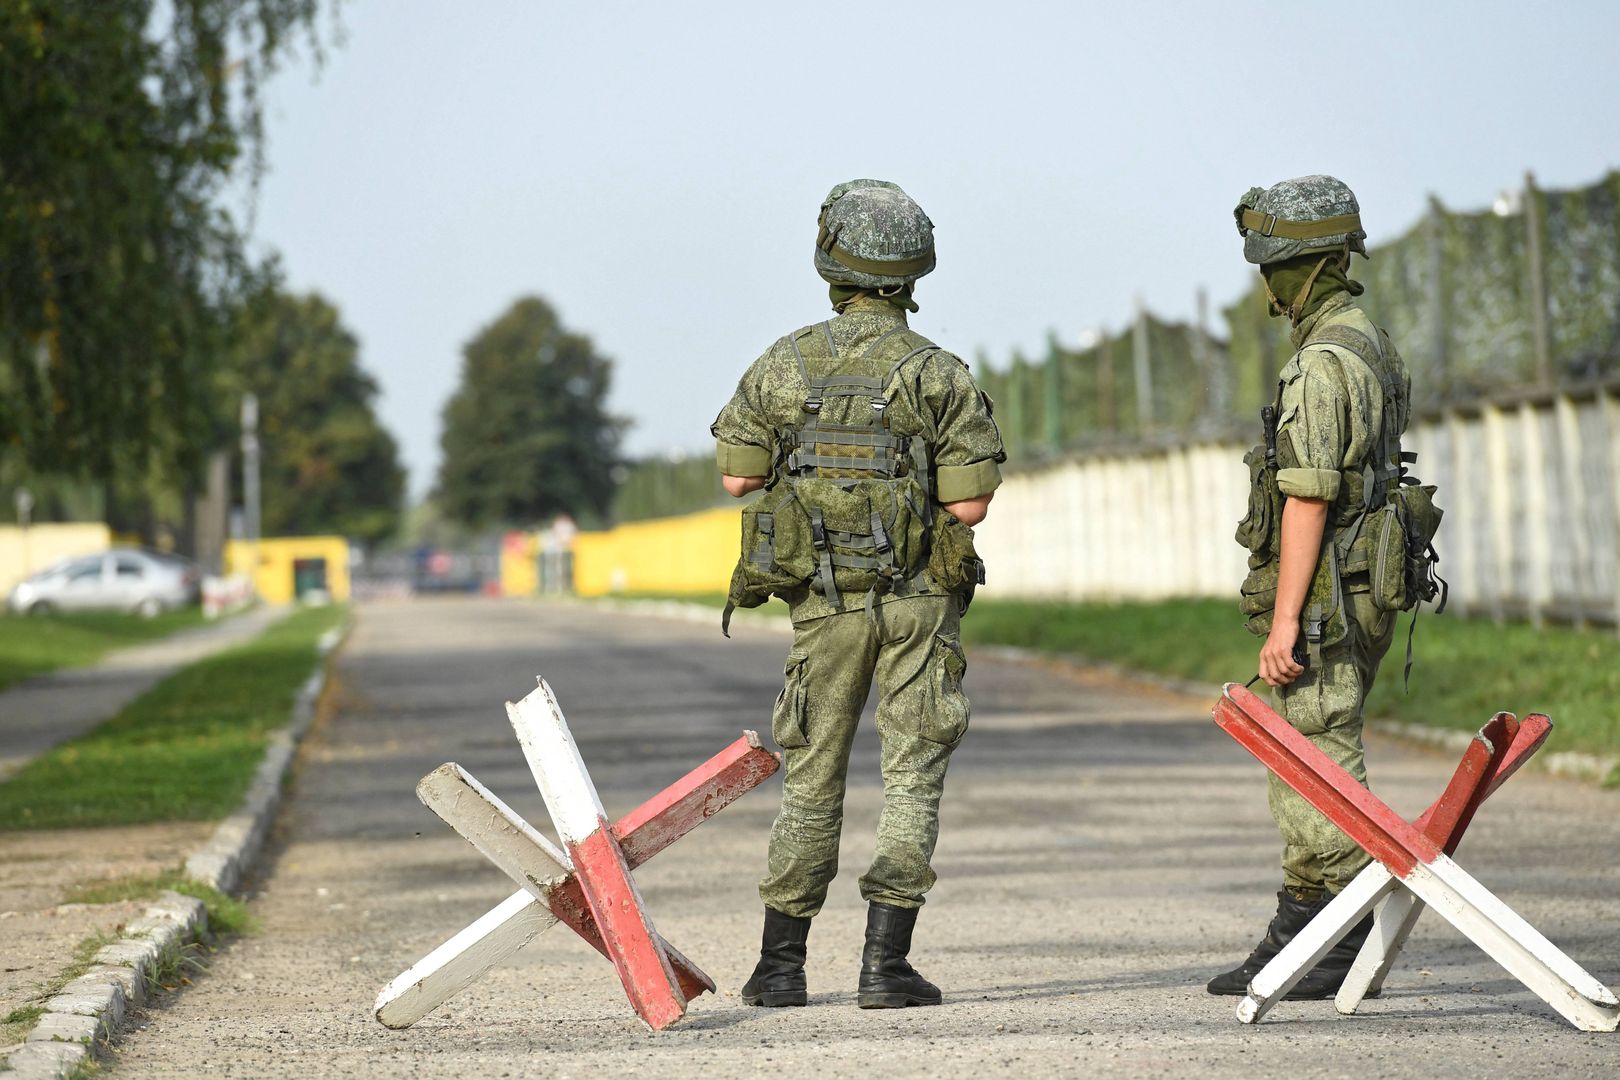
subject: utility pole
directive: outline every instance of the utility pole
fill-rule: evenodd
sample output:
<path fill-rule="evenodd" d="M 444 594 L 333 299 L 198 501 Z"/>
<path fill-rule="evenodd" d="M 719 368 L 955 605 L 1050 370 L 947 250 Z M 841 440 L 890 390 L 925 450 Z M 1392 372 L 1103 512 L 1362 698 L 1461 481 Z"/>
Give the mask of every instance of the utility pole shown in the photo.
<path fill-rule="evenodd" d="M 244 538 L 255 547 L 255 563 L 257 558 L 256 546 L 260 538 L 261 517 L 260 486 L 260 445 L 258 437 L 258 402 L 255 394 L 248 392 L 242 399 L 240 418 L 241 428 L 241 447 L 243 458 Z"/>
<path fill-rule="evenodd" d="M 32 571 L 32 562 L 30 536 L 31 511 L 35 504 L 34 497 L 28 487 L 20 486 L 14 492 L 14 504 L 21 536 L 23 555 L 22 577 L 26 578 Z"/>

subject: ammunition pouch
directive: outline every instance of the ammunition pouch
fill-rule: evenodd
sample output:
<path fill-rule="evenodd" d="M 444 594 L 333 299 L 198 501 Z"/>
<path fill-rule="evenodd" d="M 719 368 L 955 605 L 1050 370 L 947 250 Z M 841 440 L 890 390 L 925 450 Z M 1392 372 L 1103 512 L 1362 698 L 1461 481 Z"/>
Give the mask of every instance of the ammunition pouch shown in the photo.
<path fill-rule="evenodd" d="M 1336 645 L 1348 635 L 1349 619 L 1344 600 L 1344 588 L 1336 544 L 1328 542 L 1323 544 L 1323 553 L 1318 562 L 1301 614 L 1301 641 L 1314 661 L 1319 661 L 1320 650 Z M 1246 628 L 1256 637 L 1268 636 L 1273 624 L 1281 558 L 1275 557 L 1262 559 L 1251 555 L 1250 570 L 1241 587 L 1239 609 L 1246 618 Z"/>
<path fill-rule="evenodd" d="M 1280 528 L 1283 498 L 1278 487 L 1276 469 L 1268 460 L 1268 448 L 1263 444 L 1257 444 L 1245 455 L 1244 462 L 1249 468 L 1251 480 L 1247 513 L 1237 526 L 1235 540 L 1251 553 L 1251 566 L 1255 558 L 1274 559 L 1280 554 L 1275 547 Z"/>
<path fill-rule="evenodd" d="M 973 530 L 949 513 L 941 511 L 936 514 L 930 536 L 930 551 L 927 566 L 930 578 L 938 589 L 955 594 L 959 599 L 960 613 L 966 613 L 977 587 L 985 583 L 985 563 L 976 553 Z"/>
<path fill-rule="evenodd" d="M 1393 612 L 1411 610 L 1420 603 L 1432 600 L 1443 593 L 1444 585 L 1435 572 L 1438 557 L 1432 543 L 1444 513 L 1432 502 L 1436 489 L 1433 485 L 1403 485 L 1393 492 L 1384 505 L 1370 512 L 1364 529 L 1368 538 L 1368 568 L 1372 603 L 1380 610 Z"/>

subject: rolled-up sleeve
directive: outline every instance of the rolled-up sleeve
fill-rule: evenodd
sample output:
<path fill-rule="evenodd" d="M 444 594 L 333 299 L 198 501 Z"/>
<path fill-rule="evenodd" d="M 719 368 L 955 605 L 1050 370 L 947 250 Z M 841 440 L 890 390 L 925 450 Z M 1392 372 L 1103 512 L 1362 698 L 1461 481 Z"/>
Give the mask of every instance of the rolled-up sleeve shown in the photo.
<path fill-rule="evenodd" d="M 735 392 L 711 426 L 711 433 L 716 440 L 716 463 L 722 474 L 739 477 L 763 477 L 769 475 L 773 457 L 772 432 L 761 407 L 760 382 L 761 369 L 767 357 L 763 357 L 752 365 L 739 382 Z"/>
<path fill-rule="evenodd" d="M 1342 483 L 1342 472 L 1350 440 L 1347 392 L 1340 379 L 1334 377 L 1330 367 L 1336 361 L 1328 356 L 1313 364 L 1307 356 L 1296 377 L 1285 383 L 1281 400 L 1282 416 L 1279 426 L 1279 441 L 1287 444 L 1277 476 L 1279 490 L 1284 496 L 1332 501 L 1338 496 Z"/>
<path fill-rule="evenodd" d="M 1001 483 L 1000 465 L 1007 457 L 993 414 L 993 406 L 989 398 L 979 390 L 964 362 L 948 353 L 930 355 L 919 374 L 922 403 L 934 416 L 938 437 L 934 450 L 936 499 L 943 504 L 981 497 L 994 491 Z"/>

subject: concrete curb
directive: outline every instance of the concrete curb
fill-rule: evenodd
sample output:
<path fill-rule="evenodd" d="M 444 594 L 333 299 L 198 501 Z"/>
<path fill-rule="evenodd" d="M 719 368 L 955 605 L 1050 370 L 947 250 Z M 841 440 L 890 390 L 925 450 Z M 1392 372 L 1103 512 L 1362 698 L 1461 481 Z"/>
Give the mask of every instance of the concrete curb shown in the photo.
<path fill-rule="evenodd" d="M 126 925 L 123 937 L 105 947 L 93 958 L 91 968 L 46 1002 L 44 1013 L 22 1043 L 4 1061 L 17 1080 L 60 1080 L 90 1062 L 96 1044 L 110 1041 L 121 1029 L 130 1007 L 148 1000 L 161 964 L 207 932 L 207 915 L 202 901 L 173 892 L 165 892 L 145 910 L 144 915 Z"/>
<path fill-rule="evenodd" d="M 1221 685 L 1148 672 L 1105 661 L 1096 661 L 1070 654 L 1048 654 L 1034 649 L 1012 646 L 976 646 L 974 651 L 999 659 L 1022 663 L 1050 662 L 1213 702 L 1220 697 Z M 1529 765 L 1562 778 L 1602 784 L 1620 768 L 1620 756 L 1605 756 L 1573 751 L 1538 754 Z M 669 600 L 602 599 L 566 601 L 616 613 L 651 615 L 697 622 L 718 622 L 715 609 L 698 603 Z M 1374 717 L 1367 722 L 1371 730 L 1406 742 L 1460 753 L 1467 746 L 1475 733 Z M 768 613 L 752 610 L 736 612 L 733 625 L 743 620 L 768 629 L 791 630 L 781 613 Z"/>
<path fill-rule="evenodd" d="M 20 1046 L 0 1058 L 0 1065 L 19 1080 L 63 1080 L 91 1062 L 96 1045 L 109 1043 L 121 1032 L 130 1008 L 144 1003 L 152 995 L 155 972 L 164 960 L 204 937 L 207 931 L 206 908 L 201 900 L 167 891 L 138 919 L 126 925 L 122 938 L 104 947 L 92 960 L 92 968 L 45 1002 L 45 1012 Z M 327 658 L 347 636 L 352 621 L 325 633 L 316 645 L 320 665 L 298 691 L 288 726 L 273 735 L 242 805 L 218 827 L 207 844 L 188 858 L 184 868 L 187 877 L 227 893 L 232 891 L 258 854 L 281 801 L 282 783 L 297 747 L 310 728 L 326 680 Z"/>

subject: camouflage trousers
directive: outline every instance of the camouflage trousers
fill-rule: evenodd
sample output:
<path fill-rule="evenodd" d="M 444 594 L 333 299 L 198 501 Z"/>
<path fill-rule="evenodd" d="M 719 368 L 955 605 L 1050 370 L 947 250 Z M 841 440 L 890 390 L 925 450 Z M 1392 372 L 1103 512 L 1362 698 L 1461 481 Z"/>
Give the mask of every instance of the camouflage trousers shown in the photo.
<path fill-rule="evenodd" d="M 1297 681 L 1275 692 L 1278 712 L 1328 756 L 1366 786 L 1366 772 L 1362 734 L 1364 704 L 1395 631 L 1395 613 L 1376 610 L 1365 591 L 1345 594 L 1350 624 L 1345 639 L 1323 651 L 1321 669 L 1310 665 Z M 1282 864 L 1285 885 L 1292 889 L 1338 892 L 1372 861 L 1363 850 L 1275 774 L 1268 774 L 1268 803 L 1284 841 Z"/>
<path fill-rule="evenodd" d="M 875 723 L 880 740 L 884 802 L 878 824 L 875 856 L 859 883 L 862 899 L 908 908 L 919 907 L 936 878 L 930 866 L 938 831 L 938 809 L 949 759 L 968 728 L 970 705 L 960 686 L 966 665 L 959 640 L 957 600 L 950 596 L 921 595 L 881 604 L 874 624 L 860 608 L 799 623 L 785 669 L 785 685 L 773 711 L 772 731 L 785 757 L 782 805 L 771 832 L 767 873 L 758 890 L 766 906 L 793 917 L 817 915 L 837 870 L 847 772 L 853 738 L 874 679 L 880 693 Z"/>

